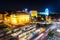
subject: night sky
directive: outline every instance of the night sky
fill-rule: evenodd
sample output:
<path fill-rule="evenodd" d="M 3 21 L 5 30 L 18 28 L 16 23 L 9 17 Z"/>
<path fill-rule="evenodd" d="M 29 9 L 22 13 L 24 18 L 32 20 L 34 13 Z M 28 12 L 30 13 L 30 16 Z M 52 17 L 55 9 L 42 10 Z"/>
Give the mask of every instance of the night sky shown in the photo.
<path fill-rule="evenodd" d="M 60 0 L 0 0 L 0 12 L 3 11 L 9 10 L 10 11 L 21 10 L 27 8 L 30 10 L 37 9 L 35 10 L 41 11 L 45 9 L 46 8 L 48 8 L 50 11 L 55 12 L 60 12 Z"/>

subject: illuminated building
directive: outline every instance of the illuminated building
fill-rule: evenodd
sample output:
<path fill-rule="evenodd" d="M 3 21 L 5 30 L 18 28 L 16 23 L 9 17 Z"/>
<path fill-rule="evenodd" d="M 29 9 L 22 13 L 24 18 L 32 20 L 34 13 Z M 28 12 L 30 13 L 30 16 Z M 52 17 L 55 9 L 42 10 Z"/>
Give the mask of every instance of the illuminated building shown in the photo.
<path fill-rule="evenodd" d="M 0 14 L 0 23 L 4 22 L 3 21 L 3 14 Z"/>
<path fill-rule="evenodd" d="M 37 17 L 37 11 L 35 10 L 31 10 L 33 11 L 30 11 L 32 19 L 35 17 Z"/>
<path fill-rule="evenodd" d="M 8 13 L 6 12 L 7 13 L 3 15 L 4 17 L 4 25 L 5 23 L 6 22 Z"/>
<path fill-rule="evenodd" d="M 0 14 L 0 19 L 3 19 L 3 14 Z"/>
<path fill-rule="evenodd" d="M 49 15 L 49 11 L 46 7 L 45 12 L 40 12 L 38 13 L 44 15 L 48 16 Z"/>
<path fill-rule="evenodd" d="M 28 13 L 20 12 L 15 13 L 17 14 L 12 14 L 8 16 L 6 15 L 8 14 L 3 15 L 5 16 L 4 19 L 4 24 L 5 24 L 11 27 L 17 27 L 18 25 L 22 25 L 29 24 L 30 20 L 30 15 Z"/>
<path fill-rule="evenodd" d="M 19 14 L 21 15 L 17 15 L 17 18 L 18 24 L 24 25 L 25 23 L 29 23 L 30 21 L 30 15 L 26 14 Z"/>
<path fill-rule="evenodd" d="M 10 20 L 11 24 L 16 25 L 17 23 L 16 16 L 17 15 L 14 14 L 10 15 Z"/>

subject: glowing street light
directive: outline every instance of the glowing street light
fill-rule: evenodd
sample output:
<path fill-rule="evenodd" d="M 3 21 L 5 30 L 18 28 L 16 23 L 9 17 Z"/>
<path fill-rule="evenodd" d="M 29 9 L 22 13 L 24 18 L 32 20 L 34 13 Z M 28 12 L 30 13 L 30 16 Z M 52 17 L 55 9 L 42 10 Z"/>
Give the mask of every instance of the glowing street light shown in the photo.
<path fill-rule="evenodd" d="M 27 10 L 29 9 L 24 9 Z"/>

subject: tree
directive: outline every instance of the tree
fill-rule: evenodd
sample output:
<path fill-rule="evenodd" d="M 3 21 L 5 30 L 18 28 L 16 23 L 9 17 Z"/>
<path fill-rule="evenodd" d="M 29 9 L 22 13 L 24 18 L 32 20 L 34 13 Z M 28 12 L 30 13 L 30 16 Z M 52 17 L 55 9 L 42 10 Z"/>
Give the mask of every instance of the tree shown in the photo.
<path fill-rule="evenodd" d="M 0 29 L 7 28 L 7 26 L 3 24 L 0 24 Z"/>
<path fill-rule="evenodd" d="M 51 37 L 55 34 L 51 31 L 49 31 L 48 36 L 52 36 Z"/>

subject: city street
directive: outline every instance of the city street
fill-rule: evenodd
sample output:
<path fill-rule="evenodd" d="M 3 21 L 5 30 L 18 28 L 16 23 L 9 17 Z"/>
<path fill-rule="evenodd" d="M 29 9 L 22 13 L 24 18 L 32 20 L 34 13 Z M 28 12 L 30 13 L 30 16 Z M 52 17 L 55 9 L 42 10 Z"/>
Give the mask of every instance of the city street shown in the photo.
<path fill-rule="evenodd" d="M 60 0 L 0 0 L 0 40 L 60 40 Z"/>

